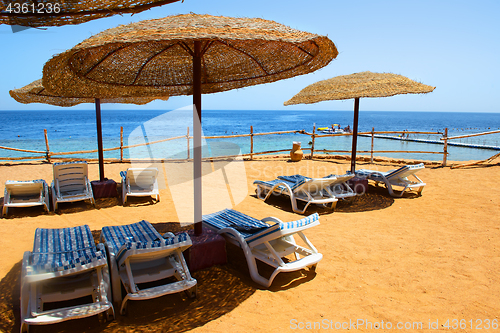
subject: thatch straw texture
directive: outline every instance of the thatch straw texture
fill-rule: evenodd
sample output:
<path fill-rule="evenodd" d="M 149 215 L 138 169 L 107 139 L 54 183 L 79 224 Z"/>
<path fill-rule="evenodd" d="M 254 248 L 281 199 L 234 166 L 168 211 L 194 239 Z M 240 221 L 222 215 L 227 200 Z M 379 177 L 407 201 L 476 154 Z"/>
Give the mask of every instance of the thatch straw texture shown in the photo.
<path fill-rule="evenodd" d="M 22 88 L 10 90 L 9 92 L 11 96 L 18 102 L 26 104 L 33 103 L 41 103 L 64 107 L 69 107 L 83 103 L 95 103 L 95 98 L 76 98 L 56 96 L 50 93 L 43 87 L 41 78 Z M 152 97 L 121 97 L 119 98 L 107 98 L 100 101 L 102 103 L 118 103 L 129 104 L 144 105 L 156 99 Z M 164 96 L 157 99 L 168 100 L 168 96 Z"/>
<path fill-rule="evenodd" d="M 42 1 L 0 0 L 0 6 L 3 10 L 0 14 L 0 24 L 17 25 L 34 27 L 53 26 L 60 26 L 70 24 L 78 24 L 99 18 L 112 16 L 117 14 L 136 13 L 158 6 L 175 2 L 180 0 L 115 0 L 111 1 L 105 0 L 72 0 L 50 1 Z M 25 12 L 11 13 L 5 11 L 11 2 L 13 10 L 17 10 L 16 3 L 20 6 L 28 3 L 28 7 L 24 6 Z M 22 10 L 23 6 L 18 8 Z"/>
<path fill-rule="evenodd" d="M 284 105 L 302 104 L 309 104 L 329 100 L 338 100 L 368 97 L 386 97 L 401 94 L 411 94 L 432 92 L 435 88 L 431 86 L 416 82 L 406 77 L 400 75 L 388 73 L 374 73 L 368 71 L 353 74 L 340 76 L 317 82 L 308 86 L 303 89 L 289 100 L 284 103 Z"/>
<path fill-rule="evenodd" d="M 109 29 L 85 40 L 71 49 L 53 57 L 43 68 L 43 85 L 54 94 L 75 97 L 142 96 L 156 96 L 164 94 L 172 96 L 193 94 L 193 57 L 194 41 L 202 41 L 202 93 L 212 93 L 285 79 L 314 71 L 328 64 L 338 53 L 334 43 L 326 37 L 296 30 L 274 22 L 262 19 L 228 17 L 188 14 L 138 22 Z"/>

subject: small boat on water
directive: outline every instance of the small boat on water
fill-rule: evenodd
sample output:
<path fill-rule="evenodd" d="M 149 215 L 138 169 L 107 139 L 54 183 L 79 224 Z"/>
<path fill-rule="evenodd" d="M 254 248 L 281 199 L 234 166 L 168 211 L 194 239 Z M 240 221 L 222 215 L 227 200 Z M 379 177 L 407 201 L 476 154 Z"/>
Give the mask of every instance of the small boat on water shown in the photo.
<path fill-rule="evenodd" d="M 342 130 L 338 124 L 333 124 L 333 126 L 327 127 L 318 127 L 318 131 L 322 132 L 320 133 L 331 134 L 342 134 L 351 133 L 350 129 L 351 128 L 347 127 L 343 129 Z"/>

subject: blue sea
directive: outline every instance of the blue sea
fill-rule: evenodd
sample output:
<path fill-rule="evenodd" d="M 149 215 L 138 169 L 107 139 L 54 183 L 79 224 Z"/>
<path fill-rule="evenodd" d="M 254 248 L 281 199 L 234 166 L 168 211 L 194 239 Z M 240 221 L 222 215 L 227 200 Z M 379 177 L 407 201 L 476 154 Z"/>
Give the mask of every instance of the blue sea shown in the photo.
<path fill-rule="evenodd" d="M 0 129 L 0 146 L 41 151 L 45 151 L 44 128 L 47 132 L 51 152 L 79 151 L 96 149 L 96 119 L 94 110 L 69 110 L 41 111 L 0 111 L 3 125 Z M 348 125 L 352 128 L 353 111 L 231 111 L 203 110 L 202 127 L 205 136 L 248 134 L 252 125 L 254 133 L 296 130 L 312 132 L 313 126 L 324 127 L 339 123 L 342 128 Z M 370 132 L 374 126 L 375 131 L 409 131 L 442 132 L 448 127 L 448 136 L 453 136 L 500 130 L 500 113 L 360 111 L 359 120 L 359 132 Z M 123 127 L 124 145 L 128 145 L 186 135 L 188 125 L 192 136 L 192 111 L 125 110 L 107 110 L 102 109 L 103 148 L 119 147 L 120 143 L 120 127 Z M 157 158 L 185 158 L 187 154 L 187 140 L 183 138 L 153 145 L 148 148 L 134 148 L 124 151 L 124 158 L 142 158 L 150 156 Z M 298 134 L 254 136 L 254 152 L 287 149 L 291 149 L 293 141 L 301 141 L 303 149 L 310 147 L 311 136 Z M 204 156 L 230 154 L 238 151 L 250 153 L 250 137 L 207 140 L 210 148 L 204 150 Z M 396 151 L 443 151 L 443 145 L 382 139 L 375 139 L 374 149 Z M 498 150 L 448 146 L 449 161 L 481 160 L 493 156 Z M 316 138 L 315 149 L 350 150 L 352 136 Z M 483 145 L 500 147 L 500 133 L 452 141 L 478 145 Z M 376 156 L 440 161 L 444 157 L 440 154 L 375 153 Z M 359 137 L 358 142 L 358 151 L 371 150 L 371 137 Z M 0 149 L 0 157 L 20 157 L 34 154 Z M 411 137 L 428 140 L 438 140 L 443 136 L 426 134 Z M 104 158 L 119 158 L 119 150 L 104 152 Z M 64 157 L 76 157 L 97 158 L 97 153 L 90 154 L 68 155 Z"/>

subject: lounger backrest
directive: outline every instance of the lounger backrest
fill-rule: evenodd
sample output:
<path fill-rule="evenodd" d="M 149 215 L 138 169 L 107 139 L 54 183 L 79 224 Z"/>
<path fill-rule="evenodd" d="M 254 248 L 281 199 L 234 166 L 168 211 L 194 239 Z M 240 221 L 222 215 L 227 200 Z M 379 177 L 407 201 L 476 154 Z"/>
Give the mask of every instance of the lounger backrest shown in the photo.
<path fill-rule="evenodd" d="M 245 239 L 249 245 L 254 246 L 263 242 L 266 241 L 293 234 L 313 226 L 319 225 L 319 216 L 317 212 L 311 215 L 303 218 L 299 220 L 288 222 L 281 222 L 277 224 L 277 228 L 269 228 L 269 229 L 246 238 Z"/>
<path fill-rule="evenodd" d="M 421 169 L 425 168 L 424 164 L 422 162 L 421 164 L 411 165 L 407 165 L 400 168 L 389 173 L 385 176 L 387 179 L 394 178 L 405 178 L 416 172 Z"/>
<path fill-rule="evenodd" d="M 127 175 L 128 183 L 130 186 L 142 188 L 147 189 L 145 188 L 150 188 L 155 184 L 158 174 L 158 168 L 128 168 L 127 171 Z"/>
<path fill-rule="evenodd" d="M 148 221 L 144 220 L 133 224 L 118 226 L 107 226 L 102 228 L 101 237 L 106 243 L 111 252 L 115 254 L 115 257 L 118 263 L 128 250 L 151 249 L 168 247 L 172 245 L 178 246 L 181 245 L 187 248 L 192 244 L 189 235 L 186 233 L 181 233 L 173 237 L 164 238 Z"/>
<path fill-rule="evenodd" d="M 407 171 L 409 167 L 410 166 L 406 165 L 392 171 L 389 172 L 384 176 L 388 179 L 392 178 L 397 177 L 402 174 L 406 171 Z"/>
<path fill-rule="evenodd" d="M 12 196 L 35 195 L 40 194 L 43 189 L 43 183 L 39 183 L 31 181 L 27 181 L 25 182 L 7 182 L 6 181 L 5 186 Z"/>
<path fill-rule="evenodd" d="M 225 210 L 211 214 L 203 215 L 203 222 L 208 224 L 218 230 L 226 228 L 232 228 L 236 229 L 238 226 L 253 227 L 260 230 L 253 232 L 246 232 L 238 229 L 238 231 L 248 244 L 252 243 L 253 244 L 259 243 L 269 238 L 278 238 L 284 235 L 291 234 L 312 226 L 319 224 L 319 215 L 315 213 L 309 216 L 296 221 L 288 222 L 282 222 L 272 225 L 237 211 L 230 209 L 225 209 Z"/>
<path fill-rule="evenodd" d="M 60 191 L 66 191 L 81 190 L 86 188 L 88 176 L 88 167 L 86 162 L 74 162 L 72 163 L 58 163 L 54 164 L 53 169 L 54 179 L 58 181 Z"/>
<path fill-rule="evenodd" d="M 147 221 L 144 220 L 133 224 L 118 226 L 107 226 L 102 228 L 101 238 L 105 240 L 109 248 L 116 254 L 125 242 L 143 242 L 141 243 L 151 242 L 162 238 L 162 235 Z"/>
<path fill-rule="evenodd" d="M 307 179 L 309 178 L 298 174 L 295 175 L 283 176 L 279 176 L 276 178 L 283 180 L 295 183 L 299 181 L 301 181 L 305 179 Z"/>
<path fill-rule="evenodd" d="M 292 191 L 297 191 L 304 190 L 310 193 L 318 192 L 330 186 L 335 183 L 336 183 L 337 178 L 335 177 L 331 177 L 327 178 L 317 178 L 305 179 L 301 181 L 296 183 L 292 188 Z"/>
<path fill-rule="evenodd" d="M 266 232 L 270 230 L 279 230 L 279 225 L 275 225 L 273 226 L 247 215 L 232 209 L 225 209 L 215 213 L 203 215 L 203 222 L 208 224 L 214 228 L 220 230 L 226 228 L 240 229 L 238 231 L 244 239 L 246 239 L 262 232 Z M 249 229 L 246 231 L 242 228 Z M 257 231 L 249 231 L 252 229 Z"/>
<path fill-rule="evenodd" d="M 45 272 L 63 270 L 95 261 L 101 260 L 105 260 L 105 255 L 97 250 L 91 231 L 88 225 L 78 226 L 78 227 L 54 229 L 37 228 L 35 232 L 35 237 L 31 261 L 32 273 L 36 272 L 40 273 L 41 269 Z"/>

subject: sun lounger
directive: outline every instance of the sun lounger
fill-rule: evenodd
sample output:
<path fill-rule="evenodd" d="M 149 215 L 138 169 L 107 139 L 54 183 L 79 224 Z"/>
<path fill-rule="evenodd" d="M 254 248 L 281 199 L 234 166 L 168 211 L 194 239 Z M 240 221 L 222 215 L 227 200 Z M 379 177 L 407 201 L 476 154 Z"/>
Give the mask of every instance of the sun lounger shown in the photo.
<path fill-rule="evenodd" d="M 28 207 L 42 205 L 48 211 L 50 210 L 49 205 L 49 195 L 48 186 L 44 180 L 18 181 L 7 180 L 5 184 L 4 196 L 4 200 L 2 212 L 2 216 L 7 215 L 9 207 Z"/>
<path fill-rule="evenodd" d="M 252 280 L 261 285 L 269 287 L 278 273 L 296 271 L 309 267 L 314 270 L 318 262 L 322 259 L 321 255 L 303 233 L 305 229 L 319 225 L 319 217 L 317 213 L 293 222 L 283 222 L 276 218 L 270 217 L 260 220 L 253 218 L 242 213 L 231 209 L 226 209 L 219 212 L 203 216 L 203 225 L 225 236 L 226 240 L 242 248 L 245 255 Z M 260 275 L 257 266 L 256 259 L 276 268 L 268 279 Z M 307 247 L 296 244 L 293 234 L 298 234 L 305 243 Z M 289 261 L 292 254 L 295 260 Z"/>
<path fill-rule="evenodd" d="M 84 200 L 89 200 L 95 206 L 94 198 L 91 185 L 88 179 L 88 167 L 86 162 L 68 162 L 66 163 L 55 163 L 53 166 L 53 175 L 54 179 L 51 185 L 52 191 L 52 201 L 55 212 L 57 209 L 58 203 L 63 202 L 72 202 Z"/>
<path fill-rule="evenodd" d="M 185 232 L 175 236 L 171 233 L 160 235 L 147 220 L 129 225 L 104 227 L 101 232 L 100 241 L 105 244 L 108 251 L 113 293 L 113 301 L 121 305 L 120 313 L 125 314 L 128 300 L 145 300 L 169 294 L 185 291 L 190 297 L 195 297 L 197 281 L 192 278 L 182 253 L 186 249 L 192 245 L 189 235 Z M 142 287 L 145 283 L 164 280 L 171 277 L 175 278 L 173 282 L 168 281 L 154 287 Z M 121 288 L 122 284 L 127 294 L 123 299 Z"/>
<path fill-rule="evenodd" d="M 349 200 L 357 196 L 357 195 L 349 185 L 347 181 L 354 177 L 354 175 L 347 174 L 343 175 L 337 175 L 331 174 L 323 178 L 334 178 L 334 180 L 329 187 L 330 192 L 338 199 Z M 297 174 L 298 175 L 284 176 L 278 176 L 278 178 L 283 180 L 296 183 L 303 180 L 307 180 L 312 178 L 301 175 Z"/>
<path fill-rule="evenodd" d="M 106 312 L 108 319 L 114 318 L 114 312 L 110 297 L 110 288 L 109 275 L 105 250 L 102 244 L 96 247 L 89 226 L 85 225 L 77 227 L 57 229 L 36 229 L 33 252 L 25 252 L 22 263 L 21 276 L 21 332 L 27 331 L 30 325 L 44 325 L 91 316 Z"/>
<path fill-rule="evenodd" d="M 334 193 L 331 191 L 331 187 L 339 183 L 336 177 L 314 178 L 309 178 L 296 175 L 302 178 L 298 179 L 287 180 L 280 178 L 270 181 L 263 181 L 257 180 L 253 182 L 257 187 L 256 191 L 257 197 L 265 201 L 273 194 L 289 196 L 291 201 L 292 210 L 297 213 L 303 214 L 311 203 L 325 206 L 334 209 L 338 200 Z M 302 210 L 298 208 L 298 201 L 302 201 L 306 204 Z"/>
<path fill-rule="evenodd" d="M 356 170 L 356 176 L 365 177 L 375 182 L 376 184 L 381 183 L 385 184 L 391 196 L 396 197 L 402 197 L 406 190 L 412 191 L 410 190 L 416 189 L 418 195 L 421 195 L 423 189 L 426 184 L 414 173 L 425 168 L 424 163 L 413 165 L 406 165 L 398 169 L 391 170 L 386 172 L 382 172 L 364 169 Z M 402 187 L 403 188 L 400 193 L 394 193 L 394 186 Z M 411 175 L 415 180 L 408 179 Z"/>
<path fill-rule="evenodd" d="M 125 204 L 128 196 L 155 196 L 157 202 L 160 200 L 160 196 L 158 188 L 158 183 L 157 179 L 158 175 L 158 168 L 130 168 L 125 171 L 120 172 L 122 179 L 122 196 L 123 204 Z"/>

